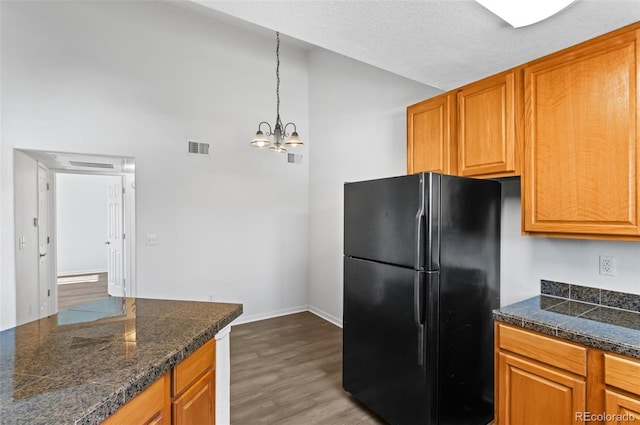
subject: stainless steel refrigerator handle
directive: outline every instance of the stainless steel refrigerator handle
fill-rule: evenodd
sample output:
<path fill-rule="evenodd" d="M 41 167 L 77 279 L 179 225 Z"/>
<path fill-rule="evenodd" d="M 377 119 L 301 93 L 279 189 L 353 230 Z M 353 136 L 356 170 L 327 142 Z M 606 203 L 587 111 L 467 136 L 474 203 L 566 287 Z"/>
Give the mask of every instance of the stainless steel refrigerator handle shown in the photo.
<path fill-rule="evenodd" d="M 423 273 L 416 273 L 414 279 L 414 317 L 415 323 L 418 329 L 418 365 L 422 366 L 424 363 L 424 338 L 425 328 L 423 310 L 424 309 L 423 302 L 424 293 L 423 286 Z"/>

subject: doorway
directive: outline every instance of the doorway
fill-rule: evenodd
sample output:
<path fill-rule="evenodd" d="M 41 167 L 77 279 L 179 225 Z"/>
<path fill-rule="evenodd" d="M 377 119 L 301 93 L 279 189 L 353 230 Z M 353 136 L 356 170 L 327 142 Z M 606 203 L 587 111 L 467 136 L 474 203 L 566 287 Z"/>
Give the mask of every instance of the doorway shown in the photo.
<path fill-rule="evenodd" d="M 124 241 L 123 237 L 124 207 L 123 192 L 124 176 L 83 173 L 74 173 L 58 172 L 55 180 L 57 275 L 58 309 L 63 310 L 109 296 L 123 296 L 125 279 L 124 272 Z"/>
<path fill-rule="evenodd" d="M 135 296 L 135 164 L 133 158 L 124 157 L 24 150 L 14 150 L 14 180 L 16 236 L 17 243 L 16 258 L 16 321 L 18 325 L 50 315 L 90 299 L 108 296 Z M 87 285 L 80 292 L 80 299 L 69 299 L 65 292 L 81 280 Z M 64 286 L 57 285 L 60 277 Z M 89 242 L 86 237 L 90 235 L 94 237 Z"/>

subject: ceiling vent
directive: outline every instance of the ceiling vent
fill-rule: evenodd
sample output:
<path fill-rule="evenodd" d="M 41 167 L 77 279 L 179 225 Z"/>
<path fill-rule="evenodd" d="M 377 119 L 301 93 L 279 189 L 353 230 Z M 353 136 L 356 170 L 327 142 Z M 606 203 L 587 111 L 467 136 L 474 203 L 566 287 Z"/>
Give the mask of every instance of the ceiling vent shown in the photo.
<path fill-rule="evenodd" d="M 110 169 L 114 169 L 114 164 L 104 163 L 88 162 L 78 161 L 69 161 L 70 164 L 77 167 L 93 168 Z"/>
<path fill-rule="evenodd" d="M 211 146 L 207 143 L 192 141 L 187 141 L 187 153 L 193 155 L 204 155 L 209 156 L 210 154 L 209 147 Z"/>

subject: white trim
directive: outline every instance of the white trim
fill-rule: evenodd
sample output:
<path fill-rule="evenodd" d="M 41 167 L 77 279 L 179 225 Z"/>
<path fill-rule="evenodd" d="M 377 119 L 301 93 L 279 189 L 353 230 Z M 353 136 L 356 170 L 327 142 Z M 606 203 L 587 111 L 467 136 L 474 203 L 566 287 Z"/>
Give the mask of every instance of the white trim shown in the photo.
<path fill-rule="evenodd" d="M 318 308 L 313 306 L 309 306 L 308 311 L 333 324 L 341 328 L 343 327 L 343 320 L 332 315 Z"/>
<path fill-rule="evenodd" d="M 108 273 L 107 269 L 95 269 L 91 270 L 77 271 L 63 272 L 59 272 L 59 275 L 56 277 L 64 277 L 80 275 L 86 275 L 104 273 Z"/>
<path fill-rule="evenodd" d="M 294 307 L 273 312 L 248 316 L 240 316 L 231 323 L 231 326 L 239 325 L 252 322 L 274 318 L 278 317 L 307 311 L 341 328 L 344 326 L 342 320 L 316 307 L 308 305 L 304 305 L 302 306 Z"/>
<path fill-rule="evenodd" d="M 242 315 L 233 321 L 231 325 L 233 326 L 262 320 L 269 319 L 286 315 L 303 312 L 305 311 L 309 311 L 309 305 L 303 305 L 299 306 L 281 310 L 268 313 L 246 316 Z"/>
<path fill-rule="evenodd" d="M 230 324 L 222 329 L 215 335 L 216 345 L 216 351 L 215 392 L 215 423 L 221 425 L 226 425 L 230 424 L 230 343 L 229 334 L 231 329 Z"/>

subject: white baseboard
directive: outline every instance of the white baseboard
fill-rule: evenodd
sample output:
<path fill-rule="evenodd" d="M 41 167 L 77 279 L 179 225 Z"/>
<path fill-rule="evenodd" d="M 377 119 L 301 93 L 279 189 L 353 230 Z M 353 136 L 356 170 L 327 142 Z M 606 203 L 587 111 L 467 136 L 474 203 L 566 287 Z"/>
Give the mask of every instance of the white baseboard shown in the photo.
<path fill-rule="evenodd" d="M 299 306 L 272 312 L 260 314 L 256 314 L 248 316 L 242 315 L 236 319 L 231 323 L 231 326 L 243 324 L 261 320 L 269 319 L 286 315 L 298 313 L 308 311 L 308 305 Z"/>
<path fill-rule="evenodd" d="M 304 305 L 272 312 L 247 316 L 242 315 L 236 319 L 231 324 L 231 326 L 239 325 L 252 322 L 274 318 L 286 315 L 308 311 L 325 320 L 341 328 L 343 327 L 342 320 L 324 311 L 313 306 Z"/>
<path fill-rule="evenodd" d="M 316 307 L 312 306 L 308 306 L 308 311 L 322 318 L 327 321 L 328 321 L 341 328 L 343 327 L 343 323 L 342 319 L 332 315 Z"/>
<path fill-rule="evenodd" d="M 62 272 L 58 269 L 58 277 L 76 276 L 93 274 L 107 273 L 108 271 L 105 269 L 90 269 L 88 270 L 84 270 L 66 271 Z"/>

